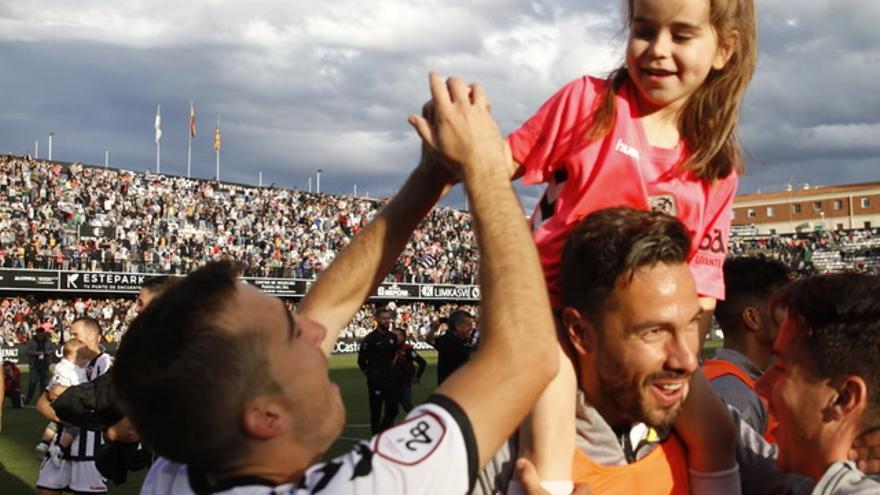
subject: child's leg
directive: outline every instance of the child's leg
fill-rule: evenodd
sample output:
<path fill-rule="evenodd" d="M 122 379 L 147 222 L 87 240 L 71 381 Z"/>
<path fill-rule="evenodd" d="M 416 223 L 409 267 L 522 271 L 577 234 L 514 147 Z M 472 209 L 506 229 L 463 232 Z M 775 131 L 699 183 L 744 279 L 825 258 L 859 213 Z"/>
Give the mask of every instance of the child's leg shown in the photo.
<path fill-rule="evenodd" d="M 531 412 L 520 429 L 519 457 L 529 459 L 536 468 L 541 480 L 546 481 L 570 480 L 572 475 L 572 465 L 575 449 L 576 426 L 575 426 L 577 379 L 570 343 L 558 317 L 556 323 L 559 345 L 559 372 L 542 393 Z"/>
<path fill-rule="evenodd" d="M 78 432 L 76 428 L 71 428 L 69 427 L 64 430 L 57 444 L 66 449 L 70 447 L 74 439 Z"/>
<path fill-rule="evenodd" d="M 56 434 L 57 430 L 57 426 L 55 422 L 50 422 L 46 427 L 43 432 L 41 437 L 41 441 L 47 443 L 51 442 L 54 438 Z"/>
<path fill-rule="evenodd" d="M 49 449 L 50 444 L 55 437 L 57 430 L 57 424 L 54 422 L 50 422 L 43 431 L 40 441 L 36 446 L 33 455 L 35 459 L 42 461 L 45 457 Z"/>

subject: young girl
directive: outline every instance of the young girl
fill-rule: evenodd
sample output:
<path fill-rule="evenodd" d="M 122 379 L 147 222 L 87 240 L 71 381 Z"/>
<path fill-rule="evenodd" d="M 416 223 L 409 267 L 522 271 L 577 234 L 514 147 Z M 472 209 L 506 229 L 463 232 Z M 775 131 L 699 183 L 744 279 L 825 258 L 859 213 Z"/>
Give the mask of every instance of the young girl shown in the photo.
<path fill-rule="evenodd" d="M 679 218 L 692 232 L 693 242 L 689 262 L 708 321 L 716 299 L 724 297 L 723 267 L 738 172 L 742 172 L 742 155 L 735 132 L 741 101 L 757 61 L 756 23 L 753 0 L 627 0 L 625 19 L 629 28 L 625 63 L 605 79 L 582 77 L 568 84 L 543 104 L 539 111 L 508 138 L 515 164 L 514 177 L 522 177 L 526 184 L 548 183 L 547 189 L 532 214 L 532 227 L 554 308 L 560 309 L 560 257 L 567 235 L 579 221 L 594 210 L 621 205 L 664 211 Z M 573 451 L 574 369 L 568 364 L 541 398 L 524 432 L 525 454 L 534 460 L 543 479 L 567 479 L 571 469 L 544 456 L 563 445 Z M 564 425 L 560 411 L 566 411 Z"/>

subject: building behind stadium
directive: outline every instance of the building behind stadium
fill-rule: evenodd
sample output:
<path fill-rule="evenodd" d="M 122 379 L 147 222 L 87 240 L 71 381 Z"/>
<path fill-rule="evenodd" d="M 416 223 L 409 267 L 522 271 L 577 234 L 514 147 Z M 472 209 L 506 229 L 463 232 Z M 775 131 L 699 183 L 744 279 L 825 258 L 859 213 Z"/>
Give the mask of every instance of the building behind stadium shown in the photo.
<path fill-rule="evenodd" d="M 800 189 L 790 188 L 785 191 L 739 195 L 734 200 L 732 231 L 735 235 L 750 235 L 759 236 L 779 234 L 792 234 L 831 230 L 871 229 L 880 227 L 880 181 L 847 185 L 825 186 L 811 187 L 807 185 Z"/>

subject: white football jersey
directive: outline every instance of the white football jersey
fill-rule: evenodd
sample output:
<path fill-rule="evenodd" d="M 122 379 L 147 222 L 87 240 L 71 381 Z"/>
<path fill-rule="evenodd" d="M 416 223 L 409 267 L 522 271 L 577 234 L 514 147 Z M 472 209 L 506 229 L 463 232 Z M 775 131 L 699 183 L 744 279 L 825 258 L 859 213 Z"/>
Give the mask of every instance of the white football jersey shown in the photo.
<path fill-rule="evenodd" d="M 248 476 L 227 480 L 215 486 L 209 486 L 203 477 L 182 465 L 160 457 L 153 465 L 141 490 L 141 495 L 190 494 L 214 493 L 228 495 L 297 495 L 320 494 L 324 495 L 465 494 L 472 488 L 478 468 L 477 448 L 469 420 L 457 404 L 444 396 L 433 396 L 428 402 L 413 409 L 402 423 L 359 443 L 347 454 L 325 463 L 316 465 L 307 470 L 300 484 L 275 485 L 268 481 Z"/>

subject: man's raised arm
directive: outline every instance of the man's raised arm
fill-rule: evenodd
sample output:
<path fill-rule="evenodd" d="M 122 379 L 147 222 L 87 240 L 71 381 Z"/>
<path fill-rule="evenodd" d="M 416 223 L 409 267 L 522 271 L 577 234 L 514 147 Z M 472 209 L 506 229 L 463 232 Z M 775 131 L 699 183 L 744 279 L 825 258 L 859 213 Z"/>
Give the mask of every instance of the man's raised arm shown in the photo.
<path fill-rule="evenodd" d="M 537 253 L 520 205 L 510 182 L 510 152 L 491 116 L 488 102 L 480 85 L 468 86 L 453 77 L 445 83 L 437 74 L 431 74 L 431 81 L 436 127 L 423 118 L 412 117 L 411 121 L 423 139 L 445 156 L 445 162 L 464 183 L 470 201 L 472 218 L 480 253 L 481 309 L 481 343 L 479 352 L 444 382 L 437 392 L 454 400 L 466 413 L 472 424 L 478 447 L 479 466 L 485 464 L 525 417 L 541 391 L 556 373 L 558 366 L 554 328 L 547 292 Z"/>
<path fill-rule="evenodd" d="M 329 267 L 323 272 L 307 294 L 299 308 L 299 312 L 324 325 L 327 331 L 321 347 L 328 356 L 332 350 L 339 333 L 349 322 L 366 299 L 391 270 L 415 228 L 445 192 L 452 177 L 438 164 L 431 162 L 427 153 L 423 153 L 423 158 L 399 192 L 366 227 L 335 258 Z"/>

